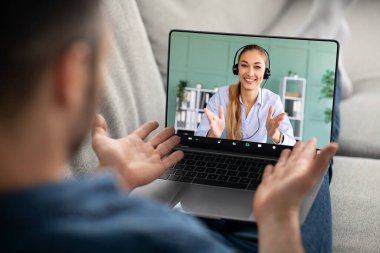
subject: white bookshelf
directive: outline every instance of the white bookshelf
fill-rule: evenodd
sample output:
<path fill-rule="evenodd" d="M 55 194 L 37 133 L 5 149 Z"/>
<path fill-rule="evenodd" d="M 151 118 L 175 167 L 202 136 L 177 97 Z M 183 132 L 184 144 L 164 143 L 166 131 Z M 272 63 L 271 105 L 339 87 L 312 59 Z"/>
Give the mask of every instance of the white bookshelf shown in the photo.
<path fill-rule="evenodd" d="M 217 88 L 212 90 L 210 89 L 203 89 L 198 84 L 196 88 L 186 87 L 184 91 L 184 99 L 178 109 L 178 106 L 176 112 L 175 125 L 175 129 L 180 130 L 195 131 L 199 124 L 204 113 L 204 109 L 212 95 L 217 92 Z"/>
<path fill-rule="evenodd" d="M 293 127 L 294 134 L 295 140 L 302 140 L 304 120 L 305 93 L 306 83 L 306 79 L 298 77 L 289 77 L 287 76 L 282 78 L 280 88 L 280 94 L 285 111 L 288 115 L 288 117 Z"/>

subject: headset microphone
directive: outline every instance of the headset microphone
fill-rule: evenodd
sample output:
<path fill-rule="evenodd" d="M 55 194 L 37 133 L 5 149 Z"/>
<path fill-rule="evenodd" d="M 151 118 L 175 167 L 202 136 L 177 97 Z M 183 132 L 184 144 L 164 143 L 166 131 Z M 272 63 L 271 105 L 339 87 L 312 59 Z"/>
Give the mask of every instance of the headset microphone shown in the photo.
<path fill-rule="evenodd" d="M 246 48 L 253 45 L 245 45 L 237 50 L 235 54 L 233 64 L 232 71 L 234 75 L 238 75 L 238 63 L 236 63 L 236 59 L 238 55 L 239 52 L 244 50 Z M 264 72 L 263 79 L 267 80 L 270 76 L 271 75 L 270 66 L 270 59 L 269 54 L 265 48 L 259 47 L 262 48 L 265 53 L 266 53 L 268 61 L 268 67 L 266 67 Z M 240 58 L 240 55 L 239 56 Z"/>

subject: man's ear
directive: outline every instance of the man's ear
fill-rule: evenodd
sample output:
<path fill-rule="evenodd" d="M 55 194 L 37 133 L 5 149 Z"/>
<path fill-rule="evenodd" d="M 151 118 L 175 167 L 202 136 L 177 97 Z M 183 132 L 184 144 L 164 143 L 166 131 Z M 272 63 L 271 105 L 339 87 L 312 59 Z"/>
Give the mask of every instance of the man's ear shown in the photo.
<path fill-rule="evenodd" d="M 58 106 L 63 107 L 75 107 L 80 101 L 89 79 L 90 49 L 88 43 L 82 42 L 76 42 L 66 49 L 59 57 L 55 66 L 54 73 L 54 98 Z"/>

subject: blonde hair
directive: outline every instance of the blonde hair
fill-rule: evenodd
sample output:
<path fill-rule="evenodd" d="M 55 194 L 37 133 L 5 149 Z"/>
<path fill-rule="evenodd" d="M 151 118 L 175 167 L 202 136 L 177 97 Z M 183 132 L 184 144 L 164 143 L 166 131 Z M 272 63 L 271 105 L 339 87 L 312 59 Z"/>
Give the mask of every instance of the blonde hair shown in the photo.
<path fill-rule="evenodd" d="M 227 107 L 226 124 L 226 134 L 227 139 L 240 140 L 242 139 L 241 126 L 241 108 L 239 99 L 241 92 L 241 86 L 240 81 L 239 83 L 230 85 L 229 88 L 229 102 Z M 243 53 L 250 50 L 256 50 L 262 53 L 265 57 L 265 65 L 268 66 L 268 57 L 266 51 L 261 47 L 257 45 L 248 45 L 240 52 L 238 59 L 238 64 Z"/>
<path fill-rule="evenodd" d="M 226 129 L 227 139 L 229 139 L 240 140 L 241 138 L 241 110 L 239 101 L 240 89 L 240 81 L 238 84 L 234 84 L 229 86 L 229 103 L 227 108 L 226 123 Z"/>

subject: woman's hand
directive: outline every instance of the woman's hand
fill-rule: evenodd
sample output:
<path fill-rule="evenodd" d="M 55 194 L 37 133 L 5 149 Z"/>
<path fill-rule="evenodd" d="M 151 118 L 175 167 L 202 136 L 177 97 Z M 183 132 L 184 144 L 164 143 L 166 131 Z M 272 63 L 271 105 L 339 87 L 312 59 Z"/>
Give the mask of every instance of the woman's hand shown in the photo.
<path fill-rule="evenodd" d="M 273 108 L 272 105 L 271 105 L 268 112 L 266 124 L 267 134 L 275 143 L 279 143 L 281 141 L 280 136 L 281 138 L 281 134 L 279 130 L 278 129 L 281 123 L 284 119 L 286 115 L 286 113 L 285 112 L 278 115 L 274 118 L 272 116 L 273 112 Z"/>
<path fill-rule="evenodd" d="M 120 182 L 121 186 L 130 190 L 138 186 L 144 185 L 151 182 L 163 174 L 166 169 L 175 164 L 183 158 L 183 151 L 177 151 L 168 155 L 175 146 L 180 143 L 180 138 L 176 136 L 173 128 L 166 128 L 153 136 L 146 143 L 144 140 L 148 135 L 158 127 L 158 123 L 154 121 L 147 122 L 125 138 L 113 139 L 107 136 L 107 125 L 105 119 L 100 115 L 98 115 L 93 129 L 92 140 L 92 146 L 99 160 L 99 169 L 106 168 L 115 169 L 116 173 Z"/>
<path fill-rule="evenodd" d="M 204 111 L 206 115 L 210 125 L 210 130 L 207 136 L 210 137 L 220 138 L 225 127 L 225 119 L 222 105 L 220 105 L 219 108 L 219 117 L 212 113 L 209 109 L 205 108 L 204 107 Z"/>

